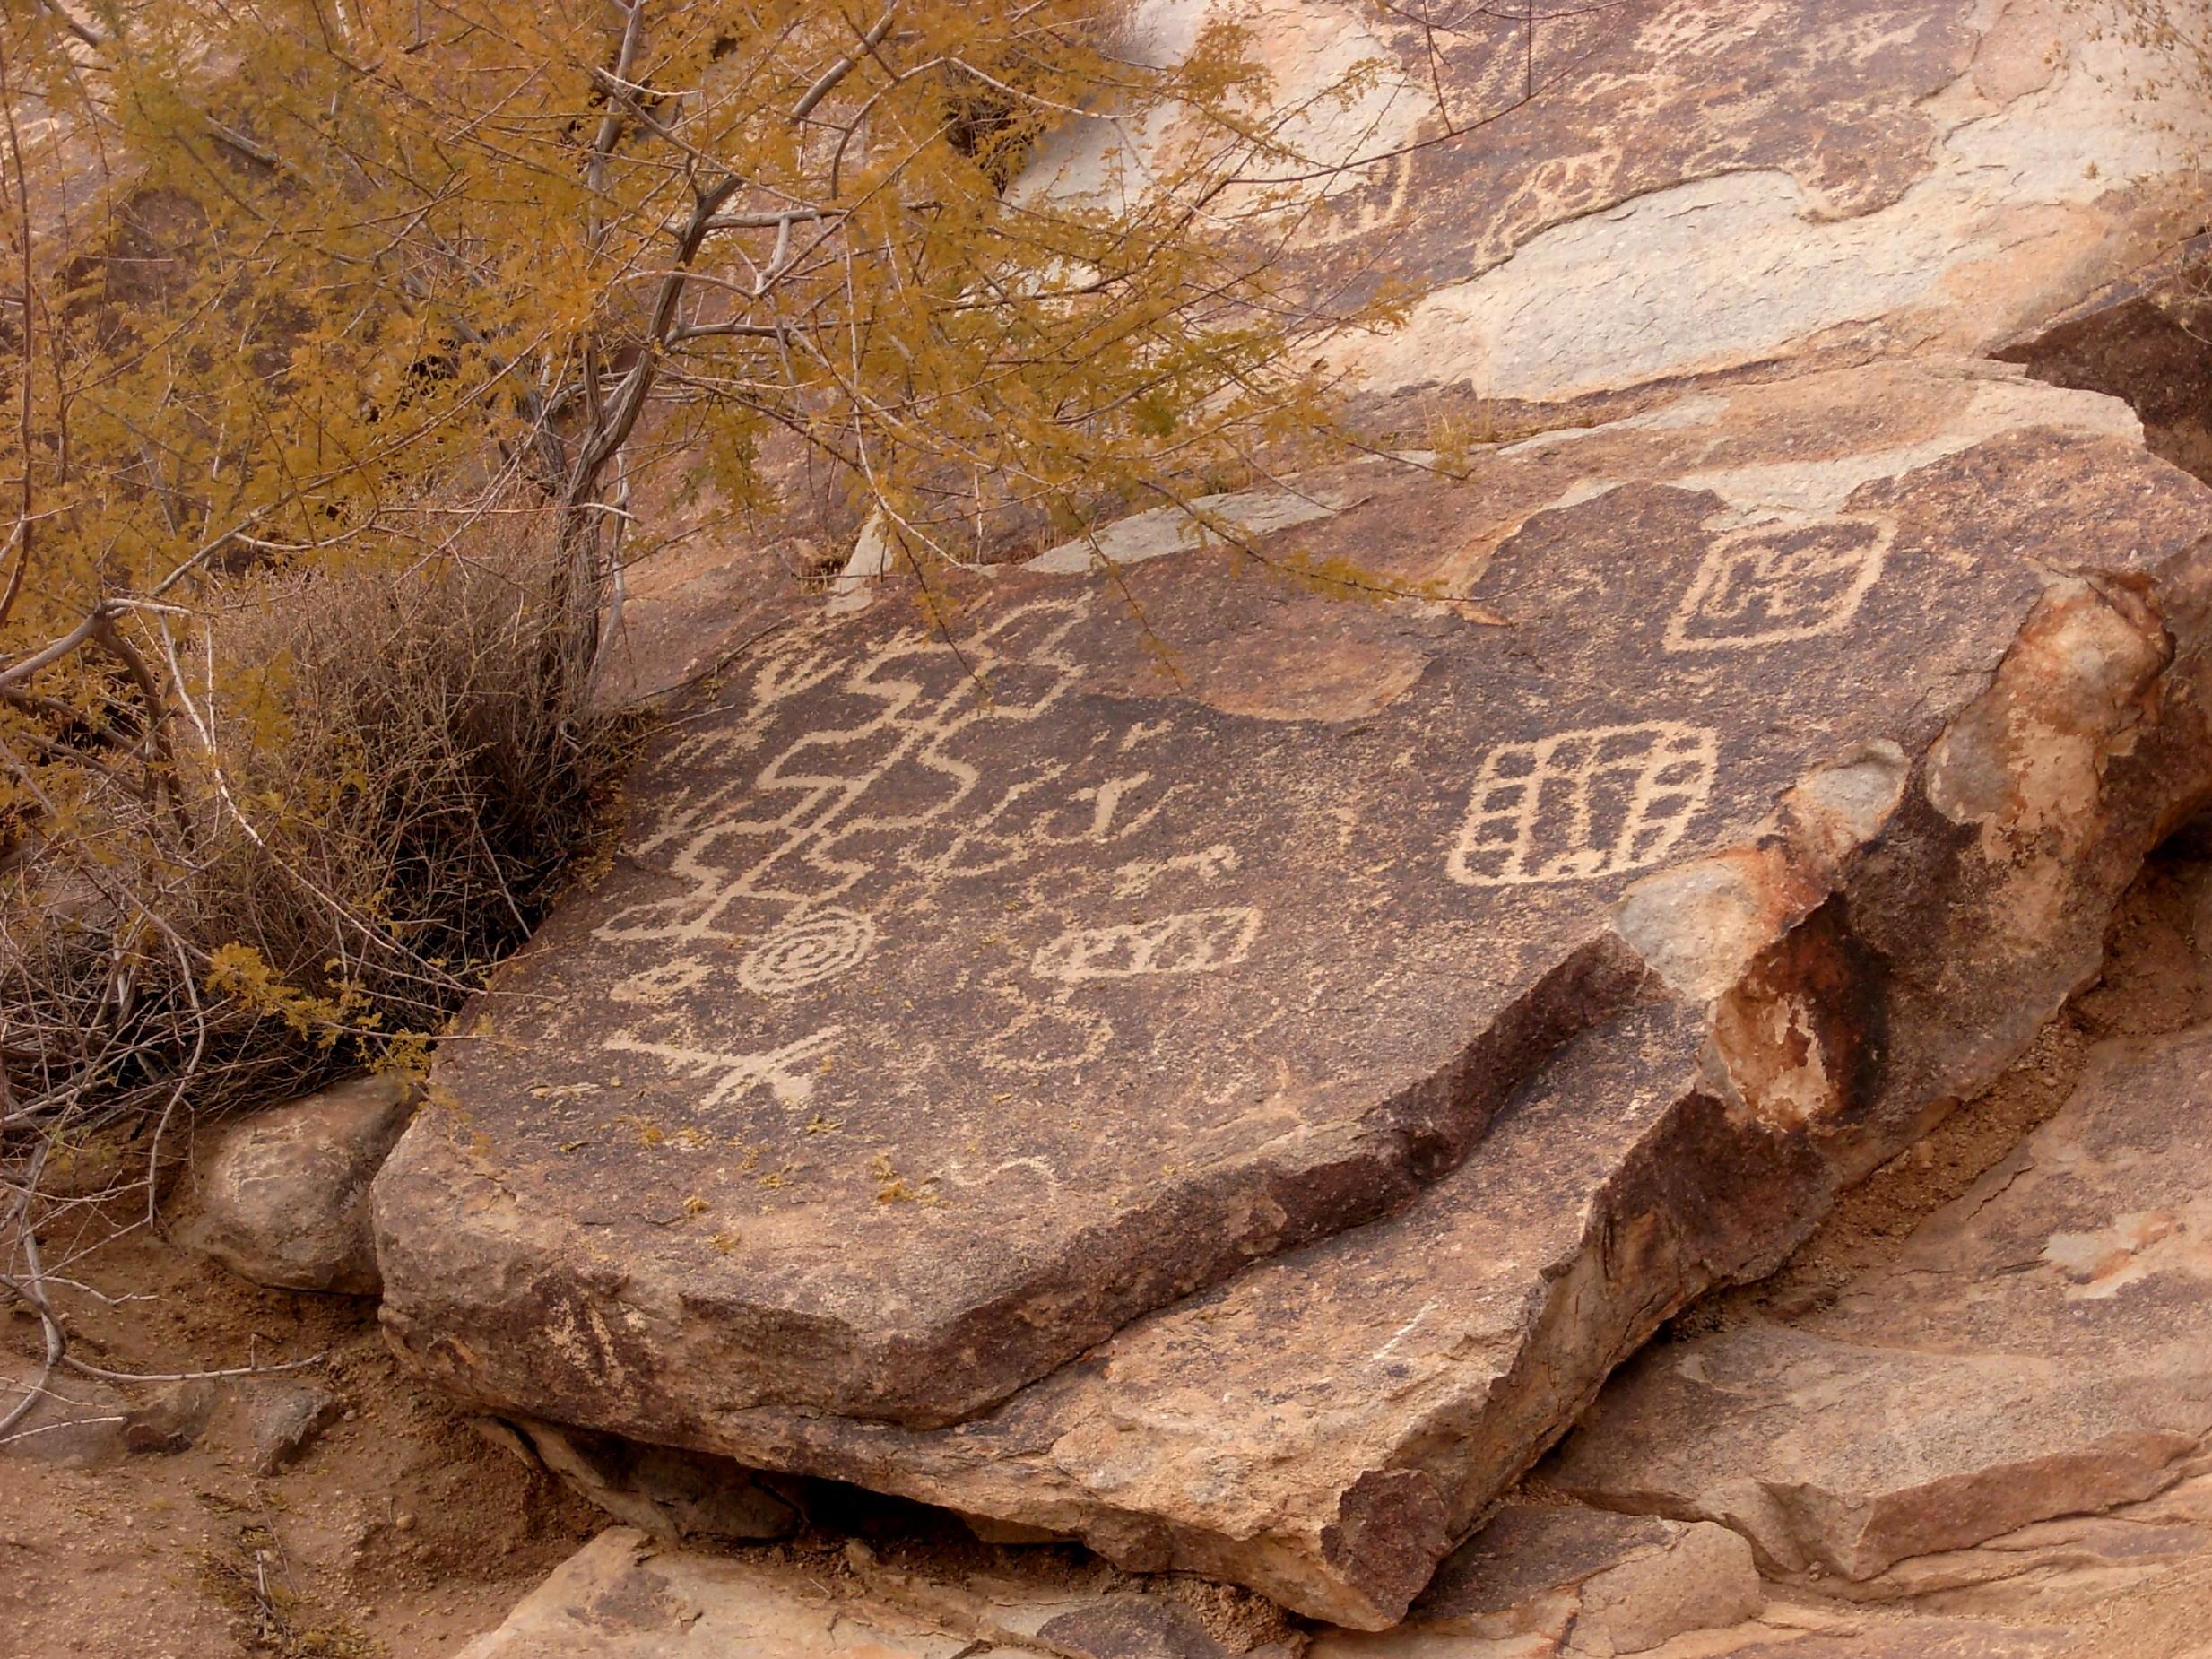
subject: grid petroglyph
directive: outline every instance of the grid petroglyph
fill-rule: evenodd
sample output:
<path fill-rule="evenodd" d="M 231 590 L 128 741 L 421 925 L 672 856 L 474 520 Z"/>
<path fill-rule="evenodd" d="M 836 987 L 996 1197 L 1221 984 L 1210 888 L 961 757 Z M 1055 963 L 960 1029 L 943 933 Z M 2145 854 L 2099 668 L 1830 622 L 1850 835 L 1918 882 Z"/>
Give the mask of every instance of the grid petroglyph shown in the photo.
<path fill-rule="evenodd" d="M 1216 970 L 1242 961 L 1258 934 L 1262 917 L 1259 910 L 1247 907 L 1227 907 L 1170 915 L 1142 923 L 1069 931 L 1037 951 L 1031 969 L 1037 977 L 1072 984 L 1089 980 Z"/>
<path fill-rule="evenodd" d="M 1658 861 L 1679 842 L 1710 796 L 1715 776 L 1718 741 L 1713 731 L 1677 722 L 1661 721 L 1563 732 L 1537 741 L 1500 744 L 1483 758 L 1461 833 L 1446 864 L 1451 879 L 1465 886 L 1491 887 L 1582 881 L 1642 867 Z"/>

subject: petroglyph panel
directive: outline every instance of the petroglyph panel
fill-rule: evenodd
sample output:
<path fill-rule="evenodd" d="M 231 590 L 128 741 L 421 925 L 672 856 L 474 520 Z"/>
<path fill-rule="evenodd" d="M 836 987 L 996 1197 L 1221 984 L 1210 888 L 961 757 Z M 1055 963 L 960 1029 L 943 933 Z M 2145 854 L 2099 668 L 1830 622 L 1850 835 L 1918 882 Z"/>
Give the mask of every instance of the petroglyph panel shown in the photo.
<path fill-rule="evenodd" d="M 747 942 L 753 950 L 739 977 L 748 990 L 773 996 L 851 968 L 872 944 L 873 928 L 863 913 L 835 903 L 864 884 L 913 873 L 933 876 L 1009 866 L 1060 844 L 1128 833 L 1161 807 L 1161 799 L 1141 800 L 1149 774 L 1110 779 L 1064 800 L 1050 788 L 1061 768 L 988 780 L 960 751 L 1001 728 L 1038 722 L 1066 697 L 1080 670 L 1057 648 L 1089 608 L 1087 595 L 1013 607 L 959 652 L 914 629 L 853 659 L 813 645 L 763 669 L 754 681 L 756 715 L 744 727 L 690 738 L 681 759 L 706 769 L 738 765 L 727 785 L 681 803 L 641 842 L 638 856 L 663 858 L 685 890 L 624 908 L 594 931 L 605 942 Z M 755 767 L 744 764 L 782 725 L 775 717 L 801 699 L 828 692 L 840 710 L 821 723 L 806 722 Z M 941 824 L 957 827 L 948 843 L 930 833 Z"/>
<path fill-rule="evenodd" d="M 1362 605 L 1322 602 L 1251 561 L 1199 551 L 1091 579 L 1002 569 L 921 596 L 894 580 L 865 612 L 778 634 L 667 720 L 630 778 L 631 827 L 602 879 L 569 898 L 468 1017 L 481 1040 L 448 1046 L 438 1066 L 466 1127 L 429 1131 L 388 1168 L 387 1310 L 413 1353 L 451 1333 L 482 1396 L 580 1422 L 606 1386 L 533 1337 L 563 1298 L 600 1307 L 632 1380 L 603 1425 L 647 1438 L 712 1439 L 750 1411 L 927 1433 L 981 1417 L 1153 1312 L 1386 1214 L 1418 1214 L 1423 1187 L 1480 1149 L 1532 1055 L 1651 983 L 1614 918 L 1630 887 L 1672 865 L 1766 871 L 1780 804 L 1867 744 L 1895 743 L 1912 763 L 2012 655 L 2046 591 L 2037 550 L 2109 546 L 2114 500 L 2138 517 L 2193 482 L 2167 467 L 2095 486 L 2116 449 L 2105 402 L 1979 369 L 1886 367 L 1874 376 L 1712 388 L 1645 418 L 1470 454 L 1466 482 L 1379 465 L 1320 480 L 1349 504 L 1282 543 L 1452 598 Z M 1329 675 L 1392 689 L 1294 716 L 1269 699 Z M 1803 636 L 1748 648 L 1670 650 L 1678 637 Z M 2192 517 L 2186 540 L 2129 543 L 2147 570 L 2203 533 Z"/>
<path fill-rule="evenodd" d="M 1503 744 L 1484 756 L 1464 824 L 1446 865 L 1454 882 L 1478 887 L 1578 882 L 1645 867 L 1659 861 L 1680 841 L 1713 792 L 1718 735 L 1710 729 L 1662 721 L 1565 732 L 1535 742 Z"/>
<path fill-rule="evenodd" d="M 1895 528 L 1887 522 L 1869 519 L 1799 520 L 1749 527 L 1721 537 L 1706 555 L 1666 629 L 1666 647 L 1676 652 L 1739 650 L 1840 632 L 1849 627 L 1867 595 L 1880 578 Z"/>
<path fill-rule="evenodd" d="M 1244 961 L 1262 925 L 1262 912 L 1249 907 L 1230 907 L 1168 916 L 1146 923 L 1071 931 L 1037 952 L 1031 969 L 1039 977 L 1075 984 L 1095 979 L 1210 971 Z"/>

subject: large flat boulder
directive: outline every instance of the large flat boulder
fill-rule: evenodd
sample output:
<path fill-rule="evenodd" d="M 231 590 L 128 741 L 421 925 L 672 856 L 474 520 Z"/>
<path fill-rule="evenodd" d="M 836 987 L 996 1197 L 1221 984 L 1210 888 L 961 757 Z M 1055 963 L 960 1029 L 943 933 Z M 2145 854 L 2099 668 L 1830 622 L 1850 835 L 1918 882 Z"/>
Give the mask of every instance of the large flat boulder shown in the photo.
<path fill-rule="evenodd" d="M 1550 1471 L 1559 1484 L 1605 1503 L 1722 1520 L 1744 1533 L 1771 1571 L 1870 1580 L 1907 1559 L 1965 1550 L 2051 1517 L 2095 1514 L 2156 1494 L 2193 1472 L 2212 1420 L 2212 1028 L 2175 1037 L 2118 1040 L 2100 1047 L 2067 1106 L 1965 1196 L 1921 1226 L 1894 1265 L 1860 1280 L 1835 1307 L 1798 1328 L 1757 1322 L 1646 1352 L 1622 1373 Z"/>
<path fill-rule="evenodd" d="M 1984 367 L 1921 363 L 1743 386 L 1482 454 L 1463 482 L 1380 466 L 1315 482 L 1348 506 L 1262 540 L 1257 568 L 1226 549 L 1158 558 L 1102 579 L 1029 572 L 794 631 L 676 719 L 631 782 L 636 820 L 620 853 L 479 1000 L 375 1192 L 387 1328 L 446 1386 L 488 1407 L 853 1481 L 1086 1540 L 1119 1562 L 1213 1572 L 1340 1624 L 1382 1626 L 1659 1320 L 1710 1284 L 1771 1269 L 1848 1184 L 1997 1073 L 2098 963 L 2105 916 L 2146 851 L 2206 795 L 2204 490 L 2148 456 L 2120 405 Z M 1346 573 L 1423 595 L 1364 605 L 1306 590 Z"/>

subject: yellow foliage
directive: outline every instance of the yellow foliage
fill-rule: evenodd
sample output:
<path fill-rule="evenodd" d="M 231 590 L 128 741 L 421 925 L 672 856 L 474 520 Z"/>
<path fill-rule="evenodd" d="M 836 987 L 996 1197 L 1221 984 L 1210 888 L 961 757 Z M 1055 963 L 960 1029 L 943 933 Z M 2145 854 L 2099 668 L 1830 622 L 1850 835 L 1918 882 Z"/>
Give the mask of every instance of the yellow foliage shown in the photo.
<path fill-rule="evenodd" d="M 0 857 L 14 859 L 0 916 L 36 918 L 1 995 L 39 1004 L 33 1099 L 76 1101 L 124 1087 L 160 1099 L 170 1079 L 289 1039 L 295 1071 L 359 1059 L 408 1066 L 540 913 L 603 797 L 611 745 L 595 679 L 617 576 L 657 503 L 707 498 L 758 520 L 790 508 L 795 479 L 839 478 L 846 534 L 873 515 L 900 560 L 922 577 L 1141 501 L 1189 500 L 1326 421 L 1305 334 L 1319 326 L 1252 229 L 1314 169 L 1283 138 L 1241 27 L 1210 23 L 1179 63 L 1137 63 L 1116 38 L 1123 0 L 56 0 L 1 10 L 0 427 Z M 1087 186 L 1046 187 L 1033 162 L 1050 149 L 1091 166 Z M 68 1008 L 130 1030 L 69 1036 Z"/>

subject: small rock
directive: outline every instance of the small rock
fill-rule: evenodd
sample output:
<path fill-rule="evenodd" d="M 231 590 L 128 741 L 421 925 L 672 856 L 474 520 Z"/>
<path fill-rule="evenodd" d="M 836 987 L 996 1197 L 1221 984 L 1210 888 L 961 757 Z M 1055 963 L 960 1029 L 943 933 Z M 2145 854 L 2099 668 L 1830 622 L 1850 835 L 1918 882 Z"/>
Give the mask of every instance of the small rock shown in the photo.
<path fill-rule="evenodd" d="M 416 1092 L 410 1082 L 390 1076 L 366 1076 L 221 1127 L 197 1160 L 177 1240 L 253 1281 L 275 1288 L 374 1295 L 382 1290 L 368 1216 L 368 1186 L 408 1122 Z"/>
<path fill-rule="evenodd" d="M 100 1382 L 65 1373 L 48 1379 L 42 1400 L 0 1443 L 0 1455 L 54 1464 L 82 1465 L 119 1459 L 125 1451 L 122 1431 L 129 1406 L 117 1390 Z M 37 1381 L 36 1366 L 0 1354 L 0 1413 L 13 1409 L 22 1393 Z"/>
<path fill-rule="evenodd" d="M 219 1389 L 211 1378 L 193 1378 L 169 1385 L 154 1392 L 128 1414 L 121 1430 L 124 1445 L 131 1452 L 169 1455 L 183 1452 L 197 1442 L 219 1401 Z"/>
<path fill-rule="evenodd" d="M 264 1476 L 274 1475 L 297 1460 L 344 1411 L 343 1402 L 330 1391 L 312 1385 L 273 1385 L 257 1392 L 251 1407 L 250 1431 L 255 1472 Z"/>

